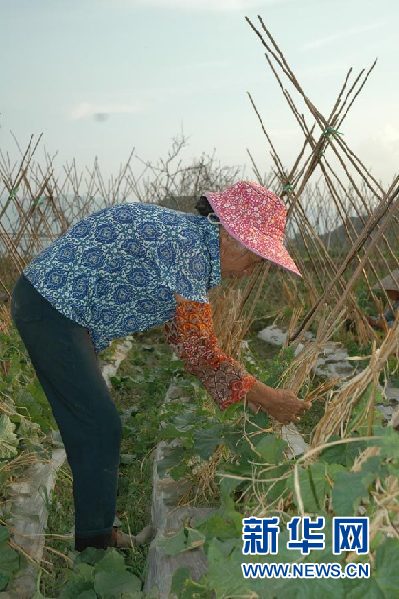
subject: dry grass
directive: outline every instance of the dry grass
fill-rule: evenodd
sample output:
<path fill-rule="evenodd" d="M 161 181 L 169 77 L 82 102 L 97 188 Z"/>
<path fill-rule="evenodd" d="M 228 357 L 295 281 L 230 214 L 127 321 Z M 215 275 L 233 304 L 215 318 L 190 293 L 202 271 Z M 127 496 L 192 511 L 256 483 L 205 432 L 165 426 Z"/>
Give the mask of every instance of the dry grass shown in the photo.
<path fill-rule="evenodd" d="M 393 327 L 391 328 L 378 349 L 374 346 L 373 352 L 368 365 L 359 373 L 341 386 L 327 405 L 325 413 L 315 429 L 312 438 L 311 446 L 315 447 L 323 443 L 333 434 L 340 433 L 343 437 L 346 433 L 346 427 L 354 407 L 370 383 L 376 383 L 379 373 L 384 367 L 389 357 L 398 350 L 399 336 L 399 320 L 397 319 Z M 374 409 L 373 398 L 374 394 L 372 393 L 369 403 L 366 407 L 365 418 L 370 418 Z"/>

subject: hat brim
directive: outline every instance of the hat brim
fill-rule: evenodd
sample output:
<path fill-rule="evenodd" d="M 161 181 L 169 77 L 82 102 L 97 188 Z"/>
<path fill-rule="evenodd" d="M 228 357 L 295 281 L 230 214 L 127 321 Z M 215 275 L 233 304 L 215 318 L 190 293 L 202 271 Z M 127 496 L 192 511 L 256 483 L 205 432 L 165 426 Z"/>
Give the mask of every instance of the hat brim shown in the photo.
<path fill-rule="evenodd" d="M 245 238 L 233 227 L 229 224 L 218 214 L 216 208 L 215 213 L 219 218 L 220 222 L 230 235 L 233 237 L 249 250 L 283 268 L 295 274 L 300 277 L 303 277 L 298 268 L 280 239 L 264 235 L 259 229 L 248 226 L 245 231 Z"/>

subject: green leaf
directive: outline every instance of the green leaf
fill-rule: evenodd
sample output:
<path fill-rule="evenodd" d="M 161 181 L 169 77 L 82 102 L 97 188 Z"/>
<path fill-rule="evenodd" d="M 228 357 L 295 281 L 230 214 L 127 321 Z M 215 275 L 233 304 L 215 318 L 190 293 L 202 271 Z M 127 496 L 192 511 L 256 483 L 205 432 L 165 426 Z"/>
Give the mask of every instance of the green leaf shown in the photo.
<path fill-rule="evenodd" d="M 16 432 L 19 439 L 23 441 L 26 447 L 30 448 L 34 445 L 39 443 L 40 426 L 37 424 L 25 418 L 21 418 Z"/>
<path fill-rule="evenodd" d="M 336 464 L 332 463 L 333 464 L 327 464 L 326 473 L 327 471 L 327 476 L 332 479 L 334 483 L 337 476 L 340 472 L 342 472 L 346 471 L 346 468 L 340 464 Z"/>
<path fill-rule="evenodd" d="M 238 430 L 230 426 L 224 425 L 224 432 L 223 434 L 224 438 L 224 442 L 229 449 L 234 453 L 238 452 L 237 451 L 237 444 L 242 438 L 242 430 Z"/>
<path fill-rule="evenodd" d="M 77 580 L 69 580 L 65 587 L 62 590 L 60 594 L 59 599 L 76 599 L 76 597 L 80 597 L 83 593 L 88 592 L 93 590 L 93 581 L 75 579 Z"/>
<path fill-rule="evenodd" d="M 291 471 L 293 465 L 286 463 L 274 467 L 267 471 L 266 477 L 271 480 L 268 482 L 259 483 L 259 488 L 267 501 L 268 505 L 284 496 L 289 491 L 288 484 L 290 479 L 285 477 L 286 473 Z"/>
<path fill-rule="evenodd" d="M 395 599 L 398 597 L 399 583 L 399 543 L 397 539 L 387 539 L 376 551 L 375 567 L 372 571 L 372 578 L 368 579 L 357 579 L 352 581 L 346 580 L 345 582 L 347 599 Z"/>
<path fill-rule="evenodd" d="M 318 579 L 285 580 L 279 591 L 278 597 L 284 597 L 284 599 L 319 599 L 323 596 L 323 599 L 344 599 L 347 597 L 345 593 L 344 586 L 342 580 L 338 578 L 332 579 L 325 579 L 321 578 Z"/>
<path fill-rule="evenodd" d="M 287 535 L 281 534 L 285 541 L 279 542 L 279 555 L 259 555 L 251 556 L 242 554 L 242 540 L 238 538 L 222 541 L 215 539 L 210 541 L 207 553 L 208 565 L 208 572 L 206 578 L 209 587 L 213 589 L 216 597 L 254 597 L 258 594 L 259 599 L 265 597 L 272 599 L 285 596 L 277 593 L 278 589 L 285 583 L 283 579 L 245 579 L 242 574 L 241 563 L 287 562 L 298 560 L 295 552 L 287 550 L 285 544 L 287 539 Z M 267 594 L 264 593 L 267 587 Z"/>
<path fill-rule="evenodd" d="M 354 515 L 361 500 L 363 498 L 368 496 L 367 480 L 362 472 L 352 472 L 350 471 L 337 474 L 332 492 L 332 502 L 334 511 L 337 516 L 350 516 Z"/>
<path fill-rule="evenodd" d="M 0 573 L 6 577 L 10 577 L 19 569 L 20 565 L 20 558 L 19 553 L 10 547 L 7 541 L 0 544 Z"/>
<path fill-rule="evenodd" d="M 233 452 L 237 459 L 240 463 L 241 468 L 247 469 L 250 474 L 252 471 L 251 465 L 248 462 L 258 457 L 254 452 L 251 446 L 246 438 L 242 434 L 242 432 L 231 434 L 230 432 L 227 434 L 225 434 L 225 441 L 228 448 Z M 230 465 L 227 463 L 226 467 Z"/>
<path fill-rule="evenodd" d="M 120 463 L 123 464 L 129 464 L 133 463 L 137 461 L 137 455 L 135 454 L 120 454 Z"/>
<path fill-rule="evenodd" d="M 223 477 L 219 481 L 219 486 L 222 503 L 226 506 L 226 504 L 231 505 L 232 499 L 230 496 L 231 494 L 243 481 L 237 478 Z M 234 506 L 234 501 L 233 504 Z"/>
<path fill-rule="evenodd" d="M 161 428 L 159 434 L 159 438 L 163 440 L 172 440 L 178 437 L 180 437 L 180 431 L 173 425 L 169 423 L 166 427 Z"/>
<path fill-rule="evenodd" d="M 392 538 L 386 540 L 381 546 L 377 548 L 376 555 L 374 574 L 377 583 L 385 597 L 397 596 L 399 588 L 399 570 L 398 566 L 399 562 L 399 543 L 397 539 Z"/>
<path fill-rule="evenodd" d="M 97 561 L 94 567 L 95 573 L 108 570 L 116 572 L 121 572 L 125 570 L 125 566 L 124 557 L 114 548 L 108 548 L 105 552 L 101 560 Z"/>
<path fill-rule="evenodd" d="M 74 565 L 77 565 L 79 563 L 86 563 L 92 565 L 103 559 L 105 553 L 105 549 L 101 549 L 92 547 L 86 547 L 85 549 L 77 554 L 74 559 Z"/>
<path fill-rule="evenodd" d="M 383 459 L 382 455 L 370 456 L 363 464 L 361 470 L 366 484 L 369 484 L 377 478 L 377 476 L 381 477 L 384 473 L 386 465 L 382 464 Z"/>
<path fill-rule="evenodd" d="M 326 464 L 316 462 L 305 468 L 303 467 L 298 467 L 298 475 L 300 491 L 305 511 L 312 513 L 324 512 L 325 498 L 330 488 L 326 478 Z M 293 501 L 298 508 L 298 500 L 295 492 L 294 475 L 292 475 L 288 481 L 287 486 L 293 493 Z"/>
<path fill-rule="evenodd" d="M 0 459 L 10 458 L 17 455 L 17 451 L 16 447 L 19 442 L 17 437 L 14 433 L 15 428 L 15 424 L 11 422 L 10 418 L 5 414 L 0 415 Z"/>
<path fill-rule="evenodd" d="M 191 578 L 191 570 L 187 567 L 179 567 L 174 573 L 172 578 L 171 589 L 171 593 L 175 593 L 179 598 L 181 595 L 181 591 L 186 580 Z"/>
<path fill-rule="evenodd" d="M 374 444 L 380 447 L 380 454 L 384 457 L 395 460 L 399 460 L 399 436 L 397 432 L 391 427 L 386 427 L 382 435 L 382 439 L 376 439 Z"/>
<path fill-rule="evenodd" d="M 217 538 L 223 540 L 231 538 L 236 538 L 237 532 L 235 524 L 230 521 L 223 514 L 219 513 L 212 514 L 197 524 L 197 529 L 204 534 L 207 541 L 209 541 L 213 538 Z"/>
<path fill-rule="evenodd" d="M 360 441 L 358 442 L 344 443 L 326 448 L 320 453 L 319 460 L 330 464 L 334 463 L 349 467 L 353 465 L 355 459 L 367 446 L 367 441 Z M 329 438 L 330 442 L 341 439 L 335 435 Z"/>
<path fill-rule="evenodd" d="M 205 428 L 196 430 L 193 434 L 194 442 L 193 450 L 203 459 L 208 459 L 214 452 L 216 448 L 223 440 L 222 434 L 223 428 L 221 424 L 216 424 L 207 428 Z"/>
<path fill-rule="evenodd" d="M 9 539 L 10 537 L 8 529 L 6 526 L 0 525 L 0 546 L 2 543 L 6 543 Z"/>
<path fill-rule="evenodd" d="M 257 451 L 260 455 L 262 460 L 266 463 L 271 464 L 277 464 L 281 462 L 283 458 L 284 449 L 288 446 L 287 442 L 271 434 L 265 434 L 255 446 Z"/>
<path fill-rule="evenodd" d="M 176 481 L 181 479 L 185 477 L 191 470 L 191 468 L 184 462 L 180 464 L 176 466 L 175 466 L 169 470 L 169 475 Z"/>
<path fill-rule="evenodd" d="M 172 448 L 168 448 L 168 453 L 164 455 L 163 459 L 158 463 L 158 473 L 160 477 L 164 477 L 169 469 L 180 464 L 187 456 L 187 452 L 185 448 L 179 447 L 174 447 Z"/>
<path fill-rule="evenodd" d="M 187 527 L 184 527 L 176 534 L 170 537 L 163 538 L 158 541 L 158 546 L 161 547 L 166 555 L 176 555 L 184 551 L 201 547 L 205 541 L 205 537 L 199 530 Z"/>
<path fill-rule="evenodd" d="M 10 580 L 10 575 L 0 572 L 0 591 L 4 591 L 7 587 Z"/>
<path fill-rule="evenodd" d="M 231 552 L 231 544 L 222 542 L 217 539 L 211 539 L 207 553 L 208 565 L 207 579 L 211 588 L 215 591 L 216 597 L 246 597 L 249 593 L 252 581 L 245 579 L 242 575 L 240 564 L 236 558 L 239 557 L 241 561 L 244 561 L 242 554 L 237 555 L 242 552 L 237 551 L 237 539 L 232 546 L 236 549 Z"/>
<path fill-rule="evenodd" d="M 98 596 L 94 590 L 95 589 L 92 589 L 84 591 L 77 596 L 77 599 L 97 599 Z"/>
<path fill-rule="evenodd" d="M 344 580 L 345 591 L 345 599 L 390 599 L 394 599 L 394 595 L 386 595 L 382 594 L 374 577 L 367 579 L 362 579 Z"/>
<path fill-rule="evenodd" d="M 191 577 L 191 572 L 189 568 L 185 567 L 179 567 L 172 576 L 171 593 L 180 599 L 212 599 L 213 596 L 206 586 L 192 580 Z"/>
<path fill-rule="evenodd" d="M 84 563 L 78 563 L 75 567 L 68 582 L 59 595 L 59 599 L 74 599 L 84 592 L 87 591 L 93 590 L 94 574 L 94 568 L 88 564 Z"/>
<path fill-rule="evenodd" d="M 236 415 L 237 414 L 242 413 L 244 410 L 244 406 L 243 402 L 238 402 L 231 404 L 224 410 L 220 412 L 219 417 L 222 422 L 227 422 L 233 420 Z"/>
<path fill-rule="evenodd" d="M 249 420 L 247 423 L 247 428 L 249 432 L 253 429 L 259 432 L 259 428 L 265 429 L 270 426 L 270 422 L 269 418 L 266 413 L 261 410 L 255 414 L 251 413 L 249 416 Z"/>
<path fill-rule="evenodd" d="M 184 432 L 189 430 L 194 427 L 198 427 L 198 415 L 192 410 L 188 410 L 183 413 L 178 414 L 175 418 L 174 423 L 176 427 L 180 432 Z"/>
<path fill-rule="evenodd" d="M 101 599 L 114 599 L 119 598 L 121 593 L 132 593 L 141 590 L 141 582 L 139 578 L 133 574 L 125 570 L 120 571 L 105 570 L 96 572 L 94 579 L 94 589 Z"/>

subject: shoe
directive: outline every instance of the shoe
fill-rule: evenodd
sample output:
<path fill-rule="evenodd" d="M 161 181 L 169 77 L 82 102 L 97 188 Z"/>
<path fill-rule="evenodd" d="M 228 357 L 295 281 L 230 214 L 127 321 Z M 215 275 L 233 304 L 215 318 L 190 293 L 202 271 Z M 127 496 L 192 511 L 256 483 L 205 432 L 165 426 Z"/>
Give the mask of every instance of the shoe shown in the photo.
<path fill-rule="evenodd" d="M 156 532 L 155 528 L 151 525 L 148 525 L 142 529 L 135 537 L 136 544 L 138 545 L 142 545 L 150 542 L 155 536 L 155 532 Z"/>
<path fill-rule="evenodd" d="M 155 534 L 155 530 L 150 524 L 142 529 L 137 535 L 130 535 L 123 532 L 118 527 L 114 526 L 112 530 L 111 547 L 120 548 L 122 549 L 134 547 L 138 545 L 142 545 L 147 543 L 154 538 Z"/>
<path fill-rule="evenodd" d="M 124 549 L 127 548 L 131 548 L 135 546 L 135 537 L 125 533 L 118 528 L 114 526 L 112 530 L 112 534 L 110 546 L 112 547 Z"/>

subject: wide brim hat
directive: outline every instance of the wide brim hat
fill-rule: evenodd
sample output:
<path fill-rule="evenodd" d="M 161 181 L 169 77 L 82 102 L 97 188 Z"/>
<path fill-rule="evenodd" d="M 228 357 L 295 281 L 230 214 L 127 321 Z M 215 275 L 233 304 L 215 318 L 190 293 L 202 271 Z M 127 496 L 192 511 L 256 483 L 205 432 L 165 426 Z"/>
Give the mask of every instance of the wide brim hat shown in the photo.
<path fill-rule="evenodd" d="M 381 280 L 381 284 L 376 284 L 372 289 L 380 292 L 381 288 L 387 291 L 399 291 L 399 269 L 395 269 L 395 270 Z"/>
<path fill-rule="evenodd" d="M 206 197 L 223 227 L 233 237 L 249 250 L 285 269 L 301 277 L 301 273 L 284 245 L 284 241 L 286 221 L 286 209 L 282 200 L 272 192 L 256 182 L 248 181 L 240 181 L 220 192 L 206 191 L 200 194 Z"/>

